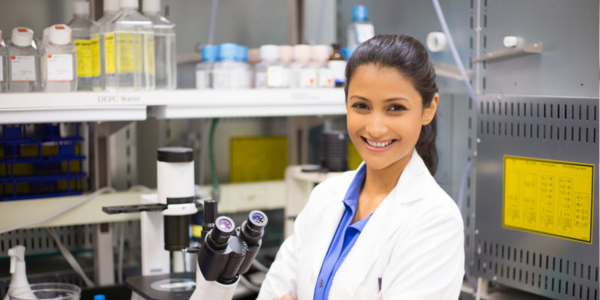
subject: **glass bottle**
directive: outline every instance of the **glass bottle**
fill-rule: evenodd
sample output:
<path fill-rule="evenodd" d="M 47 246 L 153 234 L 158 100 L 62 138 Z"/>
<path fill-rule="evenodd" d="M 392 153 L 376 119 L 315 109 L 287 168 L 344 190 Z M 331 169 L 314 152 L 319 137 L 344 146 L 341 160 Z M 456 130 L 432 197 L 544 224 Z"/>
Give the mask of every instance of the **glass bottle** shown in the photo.
<path fill-rule="evenodd" d="M 283 83 L 283 66 L 278 62 L 279 54 L 278 46 L 274 45 L 261 45 L 260 50 L 261 62 L 256 65 L 255 80 L 256 88 L 280 88 Z"/>
<path fill-rule="evenodd" d="M 67 92 L 76 91 L 78 83 L 77 74 L 77 66 L 76 47 L 72 40 L 71 29 L 66 25 L 54 25 L 48 28 L 48 36 L 44 43 L 44 51 L 41 60 L 42 67 L 41 72 L 42 76 L 41 81 L 42 90 L 45 92 Z"/>
<path fill-rule="evenodd" d="M 23 27 L 18 27 L 13 29 L 10 43 L 8 45 L 8 52 L 11 57 L 9 83 L 9 92 L 29 92 L 38 91 L 40 79 L 39 72 L 39 53 L 33 41 L 33 36 L 34 32 L 31 29 Z"/>
<path fill-rule="evenodd" d="M 239 89 L 239 76 L 240 64 L 236 60 L 237 45 L 232 43 L 226 43 L 219 46 L 219 61 L 214 64 L 214 82 L 213 89 Z"/>
<path fill-rule="evenodd" d="M 202 47 L 202 60 L 204 61 L 196 65 L 196 89 L 213 89 L 213 68 L 217 58 L 218 46 L 212 45 L 207 45 Z"/>
<path fill-rule="evenodd" d="M 329 47 L 325 45 L 317 45 L 312 47 L 313 61 L 310 65 L 317 70 L 317 87 L 322 88 L 329 88 L 334 86 L 333 76 L 331 70 L 327 67 L 328 60 L 330 56 L 329 51 Z"/>
<path fill-rule="evenodd" d="M 331 71 L 334 82 L 334 87 L 344 87 L 345 83 L 345 76 L 346 62 L 344 57 L 340 51 L 340 44 L 332 44 L 333 52 L 329 59 L 328 63 L 328 67 Z"/>
<path fill-rule="evenodd" d="M 119 0 L 103 0 L 103 16 L 90 28 L 92 51 L 92 64 L 93 68 L 92 81 L 92 90 L 97 91 L 101 91 L 106 90 L 106 54 L 107 52 L 105 38 L 105 31 L 110 30 L 111 22 L 119 13 Z M 112 47 L 110 51 L 112 59 L 113 70 L 114 70 L 114 40 L 112 40 Z M 113 82 L 116 78 L 114 72 L 110 75 Z"/>
<path fill-rule="evenodd" d="M 291 72 L 292 76 L 291 83 L 291 88 L 313 88 L 317 87 L 317 69 L 311 65 L 311 46 L 307 45 L 295 45 L 293 50 L 294 52 L 294 60 L 291 66 Z"/>
<path fill-rule="evenodd" d="M 352 23 L 348 25 L 347 34 L 347 46 L 356 46 L 369 39 L 374 36 L 374 29 L 373 25 L 369 20 L 368 11 L 367 6 L 359 5 L 352 8 Z"/>
<path fill-rule="evenodd" d="M 248 57 L 248 46 L 238 45 L 236 53 L 236 60 L 238 64 L 239 87 L 243 89 L 247 89 L 251 87 L 251 82 L 252 70 L 250 66 L 247 61 Z"/>
<path fill-rule="evenodd" d="M 90 32 L 91 27 L 96 23 L 89 18 L 90 7 L 88 1 L 74 1 L 73 4 L 74 17 L 66 24 L 72 29 L 72 37 L 76 46 L 78 90 L 92 90 L 93 66 L 93 61 L 92 44 Z"/>
<path fill-rule="evenodd" d="M 160 10 L 160 0 L 144 0 L 143 5 L 143 9 L 144 15 L 152 21 L 154 30 L 154 47 L 155 61 L 154 65 L 155 71 L 155 89 L 164 89 L 171 90 L 176 89 L 177 83 L 177 58 L 176 43 L 175 24 L 159 14 Z"/>
<path fill-rule="evenodd" d="M 290 88 L 291 72 L 291 66 L 293 55 L 293 47 L 289 45 L 283 45 L 279 47 L 279 64 L 283 67 L 282 76 L 282 82 L 281 87 L 286 88 Z"/>
<path fill-rule="evenodd" d="M 9 61 L 9 57 L 7 49 L 3 39 L 2 38 L 2 32 L 0 29 L 0 92 L 7 92 L 8 90 L 8 84 L 9 80 L 8 75 Z"/>

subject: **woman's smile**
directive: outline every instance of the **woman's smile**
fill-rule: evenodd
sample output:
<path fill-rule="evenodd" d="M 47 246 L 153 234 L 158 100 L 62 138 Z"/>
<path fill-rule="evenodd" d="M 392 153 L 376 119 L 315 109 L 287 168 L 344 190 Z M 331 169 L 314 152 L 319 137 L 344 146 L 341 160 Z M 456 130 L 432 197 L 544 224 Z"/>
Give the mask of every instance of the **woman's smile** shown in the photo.
<path fill-rule="evenodd" d="M 397 139 L 377 140 L 369 139 L 365 137 L 361 136 L 362 140 L 365 145 L 366 149 L 375 152 L 384 152 L 388 150 L 393 147 L 398 140 Z"/>

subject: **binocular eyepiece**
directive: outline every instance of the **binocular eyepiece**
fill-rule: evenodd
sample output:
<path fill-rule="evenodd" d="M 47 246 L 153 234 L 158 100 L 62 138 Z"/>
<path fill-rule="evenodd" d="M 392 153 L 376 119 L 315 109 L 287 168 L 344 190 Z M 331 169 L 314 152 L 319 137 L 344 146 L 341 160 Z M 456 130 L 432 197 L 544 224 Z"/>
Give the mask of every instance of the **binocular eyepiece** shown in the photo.
<path fill-rule="evenodd" d="M 216 218 L 214 227 L 211 231 L 210 238 L 214 244 L 210 245 L 216 248 L 221 249 L 226 247 L 230 237 L 235 231 L 235 223 L 231 218 L 224 216 Z"/>

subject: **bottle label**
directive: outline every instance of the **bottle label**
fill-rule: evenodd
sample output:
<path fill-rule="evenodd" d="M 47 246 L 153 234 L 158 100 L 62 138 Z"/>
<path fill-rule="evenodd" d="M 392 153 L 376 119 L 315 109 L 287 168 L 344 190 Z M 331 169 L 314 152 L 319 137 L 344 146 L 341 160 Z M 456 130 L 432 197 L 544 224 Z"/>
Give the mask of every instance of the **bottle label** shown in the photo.
<path fill-rule="evenodd" d="M 318 73 L 318 87 L 334 87 L 334 82 L 331 69 L 326 68 L 319 68 Z"/>
<path fill-rule="evenodd" d="M 99 77 L 100 75 L 100 66 L 101 62 L 100 53 L 100 36 L 98 35 L 94 35 L 91 40 L 92 63 L 92 77 Z"/>
<path fill-rule="evenodd" d="M 135 58 L 136 56 L 134 44 L 134 39 L 136 35 L 132 33 L 116 33 L 116 70 L 119 74 L 135 72 L 133 71 L 136 70 L 136 65 Z M 140 54 L 142 53 L 141 49 L 139 49 Z M 141 65 L 138 66 L 141 70 Z"/>
<path fill-rule="evenodd" d="M 344 84 L 346 80 L 345 79 L 345 74 L 346 62 L 341 60 L 332 60 L 328 62 L 328 66 L 332 73 L 332 75 L 335 84 Z"/>
<path fill-rule="evenodd" d="M 72 55 L 68 54 L 49 54 L 46 56 L 47 64 L 47 75 L 48 81 L 73 81 L 74 73 L 73 63 L 73 59 Z"/>
<path fill-rule="evenodd" d="M 374 36 L 374 26 L 371 24 L 356 24 L 356 30 L 357 40 L 358 44 L 370 39 Z"/>
<path fill-rule="evenodd" d="M 154 75 L 155 71 L 155 39 L 154 34 L 150 33 L 145 35 L 146 40 L 147 44 L 147 60 L 148 72 L 150 75 Z"/>
<path fill-rule="evenodd" d="M 90 39 L 76 39 L 75 41 L 77 60 L 77 76 L 82 79 L 91 79 L 93 72 L 92 48 Z"/>
<path fill-rule="evenodd" d="M 300 71 L 299 88 L 315 87 L 316 85 L 317 71 L 316 69 L 309 68 L 305 68 Z"/>
<path fill-rule="evenodd" d="M 105 55 L 105 73 L 109 75 L 114 75 L 115 73 L 115 34 L 113 33 L 108 33 L 104 35 Z"/>
<path fill-rule="evenodd" d="M 4 72 L 3 65 L 3 58 L 4 57 L 0 56 L 0 82 L 3 82 L 4 80 L 3 76 Z"/>
<path fill-rule="evenodd" d="M 11 56 L 11 77 L 13 82 L 29 82 L 36 81 L 35 56 Z"/>
<path fill-rule="evenodd" d="M 266 79 L 267 83 L 267 87 L 282 87 L 284 82 L 284 67 L 282 66 L 271 66 L 267 67 L 267 77 Z"/>
<path fill-rule="evenodd" d="M 208 81 L 208 75 L 206 70 L 200 70 L 196 71 L 196 89 L 205 89 L 209 88 Z"/>
<path fill-rule="evenodd" d="M 213 73 L 213 87 L 216 89 L 236 89 L 237 85 L 236 78 L 233 76 L 234 74 L 232 70 L 223 70 L 218 68 L 214 68 Z"/>

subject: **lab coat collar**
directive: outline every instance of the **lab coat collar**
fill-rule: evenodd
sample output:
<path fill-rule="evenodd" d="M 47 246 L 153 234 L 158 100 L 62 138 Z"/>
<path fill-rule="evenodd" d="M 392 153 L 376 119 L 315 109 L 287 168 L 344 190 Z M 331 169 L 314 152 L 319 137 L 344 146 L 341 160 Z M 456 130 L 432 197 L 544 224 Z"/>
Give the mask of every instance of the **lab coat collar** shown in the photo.
<path fill-rule="evenodd" d="M 350 253 L 336 274 L 331 290 L 330 299 L 349 299 L 353 297 L 374 263 L 382 252 L 394 233 L 402 226 L 407 217 L 403 205 L 421 199 L 426 195 L 428 187 L 435 182 L 421 158 L 414 149 L 410 161 L 400 177 L 396 186 L 378 207 L 366 225 Z M 340 188 L 347 187 L 347 183 L 339 183 Z"/>

